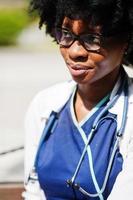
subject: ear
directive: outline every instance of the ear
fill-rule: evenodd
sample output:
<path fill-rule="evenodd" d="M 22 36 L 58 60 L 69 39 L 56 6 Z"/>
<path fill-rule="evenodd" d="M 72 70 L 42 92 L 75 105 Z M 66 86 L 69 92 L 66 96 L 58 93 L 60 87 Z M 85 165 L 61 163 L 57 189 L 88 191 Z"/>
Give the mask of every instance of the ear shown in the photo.
<path fill-rule="evenodd" d="M 123 49 L 125 53 L 126 52 L 128 48 L 128 42 L 124 43 Z"/>

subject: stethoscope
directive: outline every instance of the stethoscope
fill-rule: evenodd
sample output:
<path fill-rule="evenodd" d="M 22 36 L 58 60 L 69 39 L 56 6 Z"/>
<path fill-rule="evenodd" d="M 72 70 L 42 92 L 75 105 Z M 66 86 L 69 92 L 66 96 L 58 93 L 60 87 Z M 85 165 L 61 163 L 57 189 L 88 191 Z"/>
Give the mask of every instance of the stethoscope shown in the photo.
<path fill-rule="evenodd" d="M 78 190 L 83 194 L 87 196 L 94 197 L 99 197 L 100 200 L 104 200 L 103 193 L 106 187 L 109 176 L 113 162 L 115 155 L 119 145 L 120 138 L 122 137 L 126 124 L 127 115 L 128 109 L 128 81 L 126 75 L 123 78 L 125 79 L 124 82 L 119 88 L 116 95 L 112 98 L 106 106 L 99 114 L 96 118 L 93 123 L 92 128 L 88 137 L 86 141 L 84 138 L 85 146 L 81 156 L 78 163 L 75 171 L 71 179 L 67 180 L 67 184 L 73 188 Z M 124 102 L 122 119 L 120 128 L 116 131 L 116 139 L 112 152 L 107 169 L 103 183 L 101 188 L 99 187 L 94 171 L 92 155 L 90 146 L 89 144 L 97 130 L 99 125 L 103 120 L 107 119 L 111 119 L 112 121 L 116 121 L 117 124 L 117 119 L 111 116 L 103 117 L 103 116 L 108 110 L 112 108 L 122 92 L 123 91 L 124 93 Z M 88 153 L 88 157 L 91 175 L 93 182 L 94 185 L 97 193 L 93 194 L 88 192 L 81 187 L 80 184 L 76 183 L 75 181 L 86 153 Z M 76 197 L 76 192 L 75 195 Z"/>
<path fill-rule="evenodd" d="M 127 75 L 124 75 L 124 79 L 123 84 L 121 84 L 116 94 L 108 103 L 105 107 L 98 115 L 94 121 L 93 124 L 92 128 L 88 137 L 86 141 L 85 142 L 85 146 L 76 168 L 73 175 L 70 179 L 66 181 L 68 187 L 72 187 L 76 200 L 76 195 L 75 190 L 78 190 L 83 194 L 90 197 L 99 197 L 100 200 L 104 200 L 103 193 L 106 187 L 115 155 L 119 145 L 120 139 L 122 137 L 126 124 L 127 115 L 128 109 L 128 82 Z M 120 128 L 116 131 L 116 139 L 109 162 L 103 183 L 101 188 L 99 187 L 94 171 L 92 155 L 90 145 L 89 145 L 100 123 L 107 118 L 116 121 L 116 119 L 111 116 L 103 117 L 106 112 L 114 106 L 119 97 L 122 92 L 124 92 L 124 99 L 123 112 L 121 124 Z M 88 192 L 81 187 L 80 184 L 75 182 L 77 176 L 83 161 L 86 154 L 87 153 L 89 154 L 88 155 L 90 170 L 92 178 L 96 191 L 97 192 L 93 194 Z M 37 180 L 36 166 L 37 166 L 39 155 L 39 151 L 41 148 L 44 142 L 44 140 L 48 140 L 47 139 L 54 130 L 57 124 L 59 116 L 59 112 L 52 111 L 45 127 L 43 131 L 42 137 L 41 137 L 36 156 L 32 173 L 30 177 L 29 178 L 33 181 Z"/>

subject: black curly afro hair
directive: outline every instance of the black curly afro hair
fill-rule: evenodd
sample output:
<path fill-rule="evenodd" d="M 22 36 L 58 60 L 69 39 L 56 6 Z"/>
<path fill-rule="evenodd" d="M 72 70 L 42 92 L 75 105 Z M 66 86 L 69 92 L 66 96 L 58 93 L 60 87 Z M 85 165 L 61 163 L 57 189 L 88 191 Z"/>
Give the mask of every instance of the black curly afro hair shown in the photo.
<path fill-rule="evenodd" d="M 91 23 L 94 25 L 101 25 L 102 29 L 102 34 L 106 36 L 112 35 L 116 35 L 120 34 L 125 36 L 126 37 L 128 41 L 128 45 L 127 52 L 124 56 L 124 63 L 133 65 L 133 0 L 31 0 L 30 5 L 30 11 L 37 11 L 38 14 L 40 18 L 39 27 L 41 28 L 44 23 L 46 26 L 46 33 L 50 34 L 53 38 L 54 36 L 54 27 L 59 26 L 61 26 L 64 18 L 66 16 L 73 19 L 90 19 L 91 16 Z"/>

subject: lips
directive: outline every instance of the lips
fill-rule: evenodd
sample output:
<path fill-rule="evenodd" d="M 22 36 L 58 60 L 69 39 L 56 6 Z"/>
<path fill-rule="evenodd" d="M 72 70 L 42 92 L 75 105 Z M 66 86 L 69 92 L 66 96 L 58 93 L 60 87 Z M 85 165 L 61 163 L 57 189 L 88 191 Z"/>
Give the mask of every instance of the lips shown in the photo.
<path fill-rule="evenodd" d="M 67 63 L 67 65 L 70 71 L 72 76 L 77 76 L 86 75 L 88 72 L 93 70 L 94 68 L 91 66 L 86 66 L 78 64 L 74 65 L 70 64 Z"/>

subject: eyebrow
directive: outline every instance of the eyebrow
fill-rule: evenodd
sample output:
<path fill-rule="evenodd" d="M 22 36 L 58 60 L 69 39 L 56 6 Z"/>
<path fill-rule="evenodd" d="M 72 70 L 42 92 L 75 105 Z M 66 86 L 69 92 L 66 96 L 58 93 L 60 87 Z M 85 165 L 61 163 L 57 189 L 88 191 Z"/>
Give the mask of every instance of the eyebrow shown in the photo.
<path fill-rule="evenodd" d="M 102 34 L 94 32 L 88 32 L 90 31 L 79 34 L 81 35 L 88 35 L 86 34 L 90 35 L 89 34 L 91 35 L 102 36 Z M 73 34 L 76 35 L 75 33 L 72 33 L 74 32 L 68 29 L 70 28 L 63 26 L 62 29 L 68 31 Z"/>
<path fill-rule="evenodd" d="M 70 30 L 68 29 L 72 29 L 72 23 L 68 22 L 67 22 L 63 24 L 62 23 L 62 28 L 64 28 Z"/>
<path fill-rule="evenodd" d="M 63 29 L 69 30 L 69 28 L 64 26 L 60 27 Z"/>

